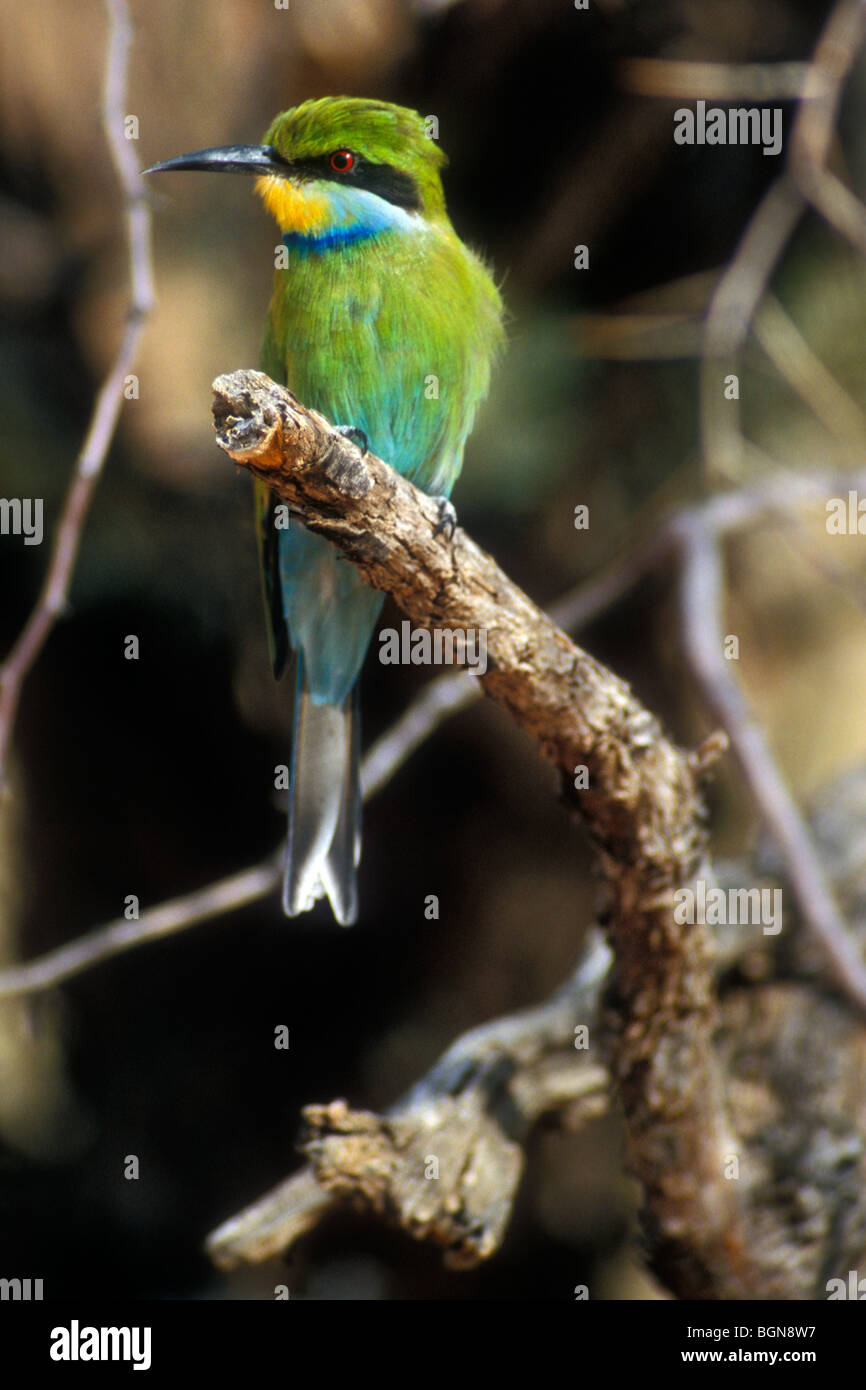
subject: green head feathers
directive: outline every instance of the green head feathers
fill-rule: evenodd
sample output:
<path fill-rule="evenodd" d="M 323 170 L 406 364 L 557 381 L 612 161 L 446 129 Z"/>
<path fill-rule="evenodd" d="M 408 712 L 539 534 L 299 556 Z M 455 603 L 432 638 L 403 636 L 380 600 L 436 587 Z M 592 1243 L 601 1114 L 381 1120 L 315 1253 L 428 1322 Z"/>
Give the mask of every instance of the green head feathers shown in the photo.
<path fill-rule="evenodd" d="M 264 143 L 272 147 L 300 180 L 323 180 L 345 188 L 365 189 L 409 211 L 417 211 L 430 220 L 446 217 L 444 197 L 439 172 L 447 158 L 427 132 L 422 116 L 407 108 L 372 99 L 340 97 L 327 97 L 308 101 L 277 116 L 264 136 Z"/>

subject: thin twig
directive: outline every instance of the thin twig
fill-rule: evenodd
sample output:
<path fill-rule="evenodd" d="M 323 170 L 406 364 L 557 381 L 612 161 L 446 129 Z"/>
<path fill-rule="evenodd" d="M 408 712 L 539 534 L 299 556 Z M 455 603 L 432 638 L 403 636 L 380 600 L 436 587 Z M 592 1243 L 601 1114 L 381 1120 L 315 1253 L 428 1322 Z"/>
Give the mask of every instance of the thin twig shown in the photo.
<path fill-rule="evenodd" d="M 786 171 L 771 185 L 749 222 L 741 240 L 712 297 L 706 320 L 700 382 L 700 409 L 703 464 L 706 478 L 742 479 L 745 452 L 738 393 L 727 398 L 723 390 L 724 377 L 738 374 L 740 353 L 778 263 L 809 201 L 866 255 L 866 211 L 826 168 L 841 94 L 863 36 L 866 0 L 840 0 L 833 10 L 815 48 L 806 81 L 807 101 L 801 101 L 793 128 Z"/>
<path fill-rule="evenodd" d="M 0 971 L 0 999 L 50 989 L 121 954 L 263 899 L 278 888 L 281 877 L 284 846 L 256 864 L 195 891 L 176 897 L 143 912 L 137 920 L 118 918 L 28 962 Z M 362 793 L 365 803 L 376 795 L 441 722 L 476 699 L 481 692 L 474 678 L 463 672 L 439 676 L 423 691 L 393 726 L 372 746 L 363 761 L 361 772 Z"/>
<path fill-rule="evenodd" d="M 706 479 L 742 482 L 744 446 L 739 395 L 726 396 L 723 389 L 725 377 L 739 375 L 739 354 L 777 264 L 803 212 L 804 201 L 787 172 L 772 184 L 752 216 L 732 259 L 720 279 L 709 303 L 704 333 L 700 378 L 700 417 L 703 465 Z"/>
<path fill-rule="evenodd" d="M 853 942 L 850 931 L 838 913 L 830 887 L 804 821 L 785 784 L 760 725 L 756 721 L 737 682 L 731 676 L 723 653 L 722 598 L 724 588 L 721 554 L 717 536 L 697 509 L 680 517 L 679 536 L 683 564 L 681 580 L 682 623 L 689 664 L 698 681 L 709 710 L 723 725 L 754 801 L 782 855 L 786 872 L 808 929 L 825 954 L 830 975 L 853 1002 L 866 1010 L 866 964 Z"/>
<path fill-rule="evenodd" d="M 444 721 L 471 704 L 482 692 L 477 680 L 465 671 L 441 676 L 431 681 L 394 724 L 370 748 L 363 761 L 361 773 L 362 793 L 365 801 L 382 788 L 402 765 Z"/>
<path fill-rule="evenodd" d="M 630 58 L 621 63 L 619 70 L 623 89 L 639 95 L 680 99 L 767 102 L 774 100 L 816 99 L 820 93 L 811 77 L 811 65 L 803 62 L 755 63 L 706 62 L 653 58 Z"/>
<path fill-rule="evenodd" d="M 247 869 L 146 911 L 135 921 L 121 917 L 35 959 L 0 972 L 0 998 L 26 993 L 36 993 L 53 987 L 120 954 L 255 902 L 276 888 L 280 878 L 281 853 Z"/>
<path fill-rule="evenodd" d="M 835 137 L 835 126 L 842 93 L 866 34 L 866 0 L 840 0 L 820 38 L 813 60 L 815 79 L 815 100 L 801 104 L 792 134 L 789 166 L 802 196 L 845 238 L 862 254 L 866 256 L 866 208 L 827 166 Z"/>
<path fill-rule="evenodd" d="M 754 320 L 755 336 L 779 373 L 808 406 L 818 420 L 848 451 L 854 459 L 862 458 L 866 444 L 866 414 L 813 351 L 777 298 L 767 290 Z"/>
<path fill-rule="evenodd" d="M 840 0 L 833 10 L 815 49 L 804 89 L 810 100 L 801 102 L 793 129 L 787 169 L 764 196 L 713 296 L 706 321 L 701 373 L 701 422 L 705 476 L 741 477 L 748 446 L 743 434 L 738 392 L 725 396 L 722 377 L 739 374 L 739 354 L 757 317 L 759 335 L 790 382 L 826 417 L 839 417 L 839 388 L 829 373 L 814 374 L 815 362 L 796 330 L 783 334 L 785 351 L 780 349 L 780 328 L 785 326 L 772 301 L 766 304 L 771 277 L 809 201 L 841 232 L 866 254 L 866 211 L 827 168 L 841 96 L 863 38 L 866 16 L 865 0 Z M 710 707 L 723 723 L 753 796 L 785 860 L 788 876 L 809 929 L 823 947 L 834 978 L 853 1000 L 866 1005 L 866 970 L 835 907 L 831 893 L 803 821 L 783 781 L 765 739 L 723 658 L 721 623 L 723 580 L 717 538 L 696 511 L 682 522 L 682 603 L 685 639 L 691 663 Z M 860 411 L 843 411 L 845 434 L 861 436 Z"/>
<path fill-rule="evenodd" d="M 54 625 L 66 608 L 70 584 L 86 519 L 112 440 L 123 399 L 125 381 L 136 361 L 145 322 L 154 302 L 150 236 L 150 218 L 132 144 L 123 137 L 123 125 L 128 59 L 132 35 L 126 0 L 106 0 L 109 28 L 102 103 L 104 129 L 124 198 L 131 285 L 131 301 L 123 337 L 111 368 L 98 395 L 57 528 L 50 564 L 39 598 L 19 638 L 0 669 L 0 792 L 6 787 L 8 758 L 13 727 L 22 687 Z"/>

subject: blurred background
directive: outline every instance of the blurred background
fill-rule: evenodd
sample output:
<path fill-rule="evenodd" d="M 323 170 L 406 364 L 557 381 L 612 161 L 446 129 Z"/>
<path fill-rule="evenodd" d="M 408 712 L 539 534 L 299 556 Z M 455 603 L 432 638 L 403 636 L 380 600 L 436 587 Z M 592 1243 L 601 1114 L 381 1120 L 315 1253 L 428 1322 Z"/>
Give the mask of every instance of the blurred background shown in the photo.
<path fill-rule="evenodd" d="M 638 1260 L 635 1200 L 615 1119 L 576 1135 L 538 1131 L 505 1249 L 475 1273 L 445 1272 L 437 1253 L 339 1213 L 284 1260 L 233 1276 L 215 1274 L 200 1249 L 208 1230 L 293 1170 L 300 1107 L 344 1095 L 355 1106 L 386 1108 L 466 1027 L 544 998 L 571 969 L 598 904 L 589 849 L 558 803 L 556 778 L 500 710 L 483 702 L 445 725 L 366 808 L 359 925 L 340 932 L 325 909 L 288 923 L 275 897 L 98 968 L 31 1006 L 0 1004 L 0 1274 L 43 1277 L 46 1298 L 70 1291 L 138 1297 L 264 1298 L 285 1281 L 293 1298 L 570 1299 L 577 1283 L 608 1299 L 659 1296 Z M 672 137 L 677 94 L 644 95 L 629 58 L 770 63 L 807 59 L 832 6 L 808 0 L 594 0 L 586 13 L 564 0 L 293 0 L 285 11 L 264 0 L 131 0 L 135 31 L 127 111 L 138 116 L 140 166 L 207 145 L 258 142 L 274 114 L 311 96 L 345 93 L 388 98 L 438 117 L 455 228 L 491 261 L 509 307 L 509 351 L 470 445 L 455 500 L 461 523 L 542 606 L 651 534 L 666 508 L 699 495 L 698 320 L 759 199 L 781 165 L 754 147 L 678 147 Z M 128 403 L 87 525 L 68 608 L 26 686 L 14 744 L 11 796 L 0 804 L 0 958 L 31 957 L 120 914 L 130 893 L 146 908 L 260 860 L 278 845 L 285 825 L 272 771 L 288 758 L 291 690 L 270 677 L 258 584 L 249 478 L 236 475 L 212 442 L 210 381 L 219 373 L 256 364 L 272 278 L 274 230 L 247 181 L 188 176 L 153 185 L 157 302 L 138 365 L 140 397 Z M 106 21 L 99 0 L 0 0 L 0 495 L 45 498 L 43 547 L 0 536 L 0 651 L 8 650 L 32 607 L 91 404 L 120 336 L 129 292 L 120 198 L 99 118 Z M 799 798 L 866 754 L 862 540 L 827 537 L 820 515 L 804 534 L 762 527 L 729 545 L 727 630 L 740 636 L 739 677 Z M 866 410 L 866 266 L 813 214 L 789 245 L 773 290 L 800 335 L 860 407 Z M 679 742 L 694 743 L 712 728 L 683 662 L 672 573 L 648 580 L 580 639 L 629 681 Z M 743 426 L 791 470 L 863 466 L 863 453 L 825 427 L 755 344 L 745 355 Z M 372 658 L 362 677 L 365 743 L 384 732 L 431 677 L 425 670 L 381 666 Z M 837 128 L 846 179 L 866 193 L 866 61 L 849 81 Z M 739 780 L 723 768 L 713 794 L 714 844 L 724 854 L 747 849 L 757 829 Z M 290 1027 L 290 1051 L 274 1051 L 273 1028 Z M 140 637 L 140 660 L 123 659 L 126 635 Z M 574 507 L 589 505 L 590 529 L 574 530 Z M 141 1179 L 124 1180 L 127 1154 L 139 1155 Z M 589 246 L 589 269 L 574 269 L 575 245 Z M 424 919 L 425 896 L 436 893 L 440 920 Z"/>

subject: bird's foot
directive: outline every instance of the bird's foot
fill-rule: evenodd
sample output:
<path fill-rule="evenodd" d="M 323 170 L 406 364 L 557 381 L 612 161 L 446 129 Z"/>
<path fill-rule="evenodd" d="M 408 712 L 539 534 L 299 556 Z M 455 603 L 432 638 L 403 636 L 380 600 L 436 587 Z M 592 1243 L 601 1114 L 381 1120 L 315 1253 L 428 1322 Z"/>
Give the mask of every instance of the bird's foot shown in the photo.
<path fill-rule="evenodd" d="M 352 441 L 360 449 L 362 456 L 366 455 L 369 451 L 369 442 L 368 437 L 364 430 L 358 427 L 350 425 L 345 425 L 341 426 L 335 426 L 335 431 L 343 437 Z"/>
<path fill-rule="evenodd" d="M 447 497 L 441 496 L 433 499 L 436 504 L 438 512 L 438 520 L 434 530 L 434 536 L 445 533 L 448 540 L 452 540 L 457 526 L 457 514 L 453 505 Z"/>

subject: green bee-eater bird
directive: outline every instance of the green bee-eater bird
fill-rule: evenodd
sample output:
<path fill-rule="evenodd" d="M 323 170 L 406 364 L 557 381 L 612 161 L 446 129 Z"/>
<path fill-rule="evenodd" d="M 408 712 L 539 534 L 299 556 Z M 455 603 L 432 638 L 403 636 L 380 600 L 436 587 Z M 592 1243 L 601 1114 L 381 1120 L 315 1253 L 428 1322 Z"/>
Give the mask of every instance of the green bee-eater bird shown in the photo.
<path fill-rule="evenodd" d="M 276 117 L 259 146 L 232 146 L 182 155 L 150 169 L 237 171 L 258 175 L 256 189 L 277 222 L 289 256 L 276 272 L 261 356 L 262 369 L 331 421 L 365 437 L 373 451 L 425 491 L 447 498 L 461 469 L 464 447 L 503 338 L 501 300 L 485 264 L 457 238 L 447 214 L 439 171 L 446 159 L 414 110 L 359 97 L 311 100 Z M 289 833 L 283 899 L 285 913 L 295 915 L 326 893 L 339 923 L 350 924 L 357 914 L 356 869 L 360 853 L 359 739 L 356 683 L 383 600 L 331 544 L 296 524 L 281 530 L 274 526 L 274 501 L 265 485 L 257 484 L 256 514 L 274 668 L 281 675 L 290 645 L 297 655 L 297 688 L 290 781 Z"/>

